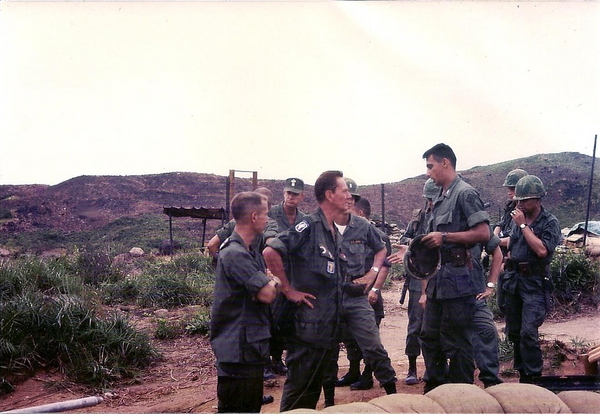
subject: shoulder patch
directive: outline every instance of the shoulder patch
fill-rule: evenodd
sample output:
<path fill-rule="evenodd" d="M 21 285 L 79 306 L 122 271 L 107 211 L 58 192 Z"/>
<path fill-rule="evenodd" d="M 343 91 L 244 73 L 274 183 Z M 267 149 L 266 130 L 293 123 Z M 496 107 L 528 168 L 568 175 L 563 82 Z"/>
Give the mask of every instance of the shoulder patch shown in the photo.
<path fill-rule="evenodd" d="M 300 233 L 310 226 L 306 220 L 303 220 L 295 226 L 295 230 Z"/>

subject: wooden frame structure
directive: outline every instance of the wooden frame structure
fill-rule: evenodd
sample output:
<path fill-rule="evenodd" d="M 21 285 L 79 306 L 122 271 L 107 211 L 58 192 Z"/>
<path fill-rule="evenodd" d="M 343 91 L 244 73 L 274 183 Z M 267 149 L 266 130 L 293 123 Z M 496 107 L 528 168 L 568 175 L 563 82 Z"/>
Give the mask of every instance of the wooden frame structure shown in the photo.
<path fill-rule="evenodd" d="M 198 208 L 170 207 L 163 207 L 163 212 L 169 216 L 170 251 L 171 256 L 173 253 L 173 240 L 172 217 L 184 217 L 199 218 L 203 220 L 202 246 L 204 246 L 205 241 L 206 223 L 208 219 L 216 219 L 221 220 L 221 225 L 224 225 L 228 215 L 224 208 L 206 208 L 202 207 Z"/>

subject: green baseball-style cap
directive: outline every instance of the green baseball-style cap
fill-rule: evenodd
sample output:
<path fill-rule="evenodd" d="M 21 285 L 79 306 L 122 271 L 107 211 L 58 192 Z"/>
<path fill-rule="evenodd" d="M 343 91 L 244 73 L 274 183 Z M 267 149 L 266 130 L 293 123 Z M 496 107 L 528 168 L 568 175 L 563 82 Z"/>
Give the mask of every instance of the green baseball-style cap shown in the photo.
<path fill-rule="evenodd" d="M 304 190 L 304 181 L 298 178 L 287 178 L 285 184 L 284 191 L 287 191 L 299 194 L 303 192 Z"/>

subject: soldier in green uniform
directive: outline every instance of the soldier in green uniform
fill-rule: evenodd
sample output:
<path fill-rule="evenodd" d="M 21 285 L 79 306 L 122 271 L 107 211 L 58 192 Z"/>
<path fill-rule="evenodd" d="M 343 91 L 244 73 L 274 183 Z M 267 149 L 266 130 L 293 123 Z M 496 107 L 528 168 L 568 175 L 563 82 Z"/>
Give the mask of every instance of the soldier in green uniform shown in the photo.
<path fill-rule="evenodd" d="M 276 224 L 276 232 L 280 233 L 298 224 L 306 214 L 299 209 L 299 206 L 304 199 L 304 181 L 298 178 L 288 178 L 285 182 L 283 193 L 283 202 L 270 208 L 269 212 L 269 216 Z M 287 368 L 283 361 L 283 354 L 285 347 L 285 340 L 284 336 L 277 328 L 281 319 L 285 316 L 282 312 L 284 309 L 285 296 L 281 294 L 272 306 L 273 317 L 275 322 L 274 327 L 270 350 L 272 359 L 266 375 L 273 374 L 285 375 L 287 372 Z M 284 258 L 284 265 L 287 265 L 290 259 Z"/>
<path fill-rule="evenodd" d="M 263 371 L 269 357 L 268 349 L 270 333 L 269 310 L 268 305 L 275 300 L 281 281 L 276 277 L 266 275 L 266 267 L 260 252 L 253 249 L 252 243 L 257 236 L 261 235 L 267 222 L 267 199 L 254 191 L 236 194 L 232 201 L 231 209 L 237 224 L 231 236 L 223 242 L 217 264 L 215 280 L 214 297 L 211 316 L 210 340 L 217 364 L 218 381 L 217 386 L 218 412 L 259 412 L 263 401 Z"/>
<path fill-rule="evenodd" d="M 287 376 L 284 386 L 280 410 L 285 411 L 301 408 L 315 409 L 321 392 L 324 372 L 337 343 L 341 304 L 341 292 L 344 276 L 345 258 L 341 251 L 342 238 L 334 224 L 335 217 L 347 211 L 350 205 L 351 196 L 342 173 L 338 171 L 326 171 L 320 175 L 315 184 L 314 191 L 319 207 L 315 212 L 306 216 L 295 226 L 279 234 L 268 242 L 263 252 L 268 268 L 281 279 L 283 293 L 290 302 L 297 305 L 293 317 L 293 331 L 287 339 L 287 351 L 286 362 L 288 369 Z M 284 257 L 290 257 L 289 270 L 291 278 L 287 277 L 283 261 Z"/>
<path fill-rule="evenodd" d="M 304 199 L 304 181 L 298 178 L 287 178 L 285 184 L 283 194 L 284 199 L 282 203 L 276 205 L 270 208 L 269 216 L 277 222 L 279 232 L 289 229 L 299 223 L 305 215 L 299 208 L 299 206 Z"/>
<path fill-rule="evenodd" d="M 472 329 L 472 337 L 475 359 L 479 372 L 479 380 L 483 383 L 485 388 L 504 382 L 499 377 L 499 363 L 498 334 L 492 313 L 487 303 L 487 298 L 494 294 L 501 269 L 503 260 L 503 255 L 499 245 L 501 240 L 495 235 L 490 227 L 490 240 L 485 244 L 481 243 L 472 248 L 471 253 L 473 264 L 473 272 L 478 293 L 476 297 L 475 310 Z M 486 281 L 484 268 L 481 259 L 482 251 L 492 258 L 491 265 L 489 271 L 489 276 Z"/>
<path fill-rule="evenodd" d="M 422 281 L 412 277 L 407 271 L 403 296 L 407 291 L 409 296 L 408 307 L 408 320 L 405 352 L 409 361 L 409 366 L 407 375 L 404 382 L 408 385 L 414 385 L 419 383 L 417 368 L 417 358 L 421 353 L 420 338 L 424 309 L 419 303 L 422 292 Z M 400 246 L 399 250 L 388 258 L 394 264 L 403 262 L 403 256 L 407 249 L 410 240 L 419 235 L 427 232 L 433 205 L 433 199 L 438 196 L 440 189 L 430 177 L 425 183 L 423 189 L 423 196 L 426 201 L 424 207 L 413 212 L 413 218 L 408 224 L 402 240 L 404 244 Z"/>
<path fill-rule="evenodd" d="M 490 238 L 489 216 L 479 195 L 474 188 L 462 180 L 456 172 L 456 157 L 452 149 L 446 144 L 437 144 L 422 155 L 426 162 L 427 174 L 438 186 L 442 187 L 440 195 L 434 199 L 434 205 L 428 233 L 421 239 L 428 249 L 441 248 L 441 267 L 434 277 L 427 281 L 420 300 L 425 309 L 421 337 L 421 343 L 426 369 L 424 377 L 425 393 L 444 383 L 474 383 L 474 358 L 471 334 L 477 289 L 473 279 L 470 250 L 476 243 L 487 243 Z"/>
<path fill-rule="evenodd" d="M 510 214 L 513 222 L 508 246 L 508 257 L 505 264 L 506 275 L 502 286 L 505 296 L 506 329 L 509 340 L 514 344 L 514 368 L 520 372 L 520 382 L 530 382 L 542 374 L 543 361 L 538 339 L 538 328 L 542 325 L 549 307 L 549 293 L 552 288 L 549 269 L 555 249 L 560 240 L 560 229 L 558 220 L 541 206 L 541 198 L 547 193 L 541 179 L 533 175 L 527 175 L 519 180 L 516 185 L 514 198 L 517 203 L 516 207 Z"/>
<path fill-rule="evenodd" d="M 514 199 L 515 187 L 520 178 L 521 178 L 529 174 L 525 170 L 517 168 L 509 172 L 506 176 L 503 185 L 507 190 L 507 201 L 504 208 L 503 214 L 499 222 L 494 229 L 494 234 L 500 238 L 500 247 L 504 257 L 506 257 L 507 247 L 512 225 L 512 217 L 510 214 L 516 207 L 516 202 Z M 497 302 L 499 310 L 502 314 L 505 311 L 502 285 L 505 272 L 502 272 L 499 277 L 498 282 L 498 288 L 496 292 L 497 296 Z"/>
<path fill-rule="evenodd" d="M 363 384 L 360 380 L 360 361 L 364 355 L 365 364 L 369 367 L 368 376 L 371 376 L 370 369 L 388 394 L 395 393 L 396 376 L 387 352 L 382 345 L 373 307 L 369 304 L 368 295 L 369 291 L 379 294 L 378 290 L 385 280 L 385 274 L 380 275 L 387 253 L 386 246 L 374 225 L 365 219 L 348 211 L 335 218 L 335 225 L 343 237 L 342 250 L 348 261 L 348 268 L 342 294 L 341 322 L 345 328 L 341 338 L 348 348 L 348 357 L 351 363 L 351 371 L 336 384 L 339 348 L 336 348 L 325 377 L 323 386 L 326 406 L 334 405 L 335 386 L 349 385 L 354 389 L 367 389 L 372 387 L 372 379 L 370 378 Z M 347 178 L 346 182 L 354 201 L 360 199 L 355 181 Z M 371 252 L 375 252 L 369 268 L 365 267 L 367 255 Z M 374 286 L 378 282 L 378 287 Z"/>

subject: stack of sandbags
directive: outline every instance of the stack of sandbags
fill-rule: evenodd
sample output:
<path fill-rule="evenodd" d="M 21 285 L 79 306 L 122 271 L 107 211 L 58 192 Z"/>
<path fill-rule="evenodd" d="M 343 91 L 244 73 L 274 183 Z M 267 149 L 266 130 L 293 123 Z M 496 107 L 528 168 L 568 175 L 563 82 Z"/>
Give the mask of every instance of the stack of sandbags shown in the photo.
<path fill-rule="evenodd" d="M 470 384 L 446 384 L 436 388 L 424 395 L 406 394 L 396 394 L 379 397 L 366 402 L 358 402 L 325 408 L 323 412 L 360 413 L 514 413 L 600 413 L 600 394 L 590 391 L 566 391 L 556 394 L 544 388 L 532 384 L 504 383 L 484 389 Z M 288 411 L 294 413 L 315 413 L 317 410 L 303 409 Z"/>

